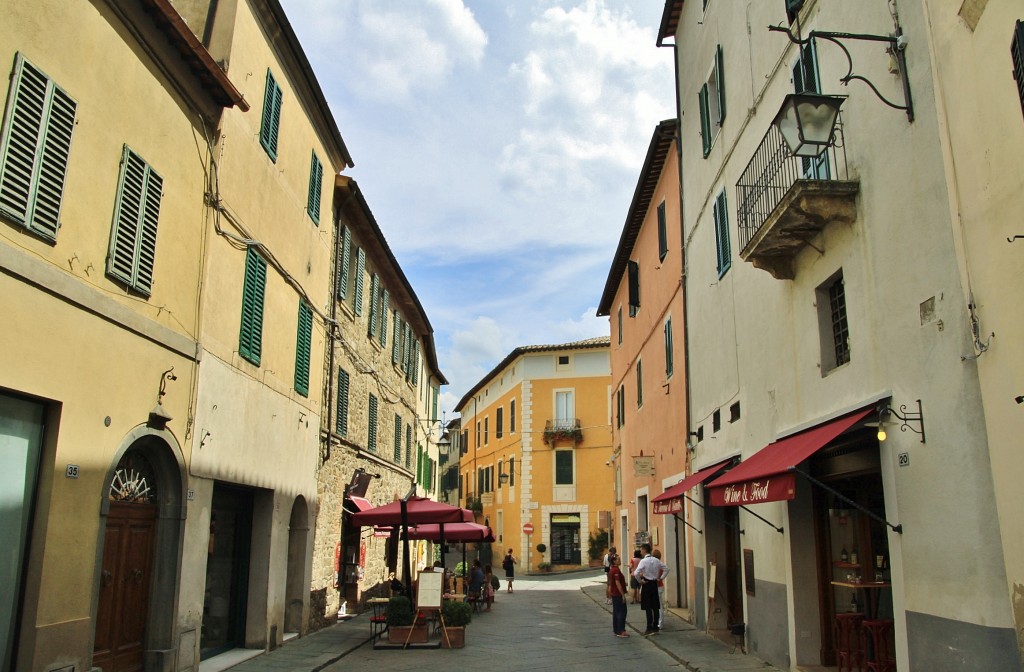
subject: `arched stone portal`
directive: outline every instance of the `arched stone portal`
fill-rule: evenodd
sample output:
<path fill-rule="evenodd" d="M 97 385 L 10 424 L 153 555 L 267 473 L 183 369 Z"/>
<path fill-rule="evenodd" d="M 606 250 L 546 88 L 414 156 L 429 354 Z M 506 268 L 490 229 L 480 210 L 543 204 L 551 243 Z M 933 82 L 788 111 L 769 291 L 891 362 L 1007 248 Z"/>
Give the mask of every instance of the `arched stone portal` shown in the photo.
<path fill-rule="evenodd" d="M 307 575 L 309 540 L 309 515 L 307 503 L 302 496 L 298 496 L 293 504 L 290 518 L 289 531 L 287 572 L 286 576 L 284 628 L 286 633 L 306 634 L 307 629 L 308 589 L 309 583 Z"/>

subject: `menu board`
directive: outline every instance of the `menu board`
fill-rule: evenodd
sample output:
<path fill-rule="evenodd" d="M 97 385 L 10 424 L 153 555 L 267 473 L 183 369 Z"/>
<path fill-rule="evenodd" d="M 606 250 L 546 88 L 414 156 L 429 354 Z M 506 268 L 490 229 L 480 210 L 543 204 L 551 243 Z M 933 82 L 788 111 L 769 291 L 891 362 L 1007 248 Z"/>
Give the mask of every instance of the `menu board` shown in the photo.
<path fill-rule="evenodd" d="M 442 603 L 442 589 L 444 576 L 444 572 L 422 571 L 419 575 L 417 589 L 417 596 L 416 605 L 418 610 L 434 608 L 439 609 Z"/>

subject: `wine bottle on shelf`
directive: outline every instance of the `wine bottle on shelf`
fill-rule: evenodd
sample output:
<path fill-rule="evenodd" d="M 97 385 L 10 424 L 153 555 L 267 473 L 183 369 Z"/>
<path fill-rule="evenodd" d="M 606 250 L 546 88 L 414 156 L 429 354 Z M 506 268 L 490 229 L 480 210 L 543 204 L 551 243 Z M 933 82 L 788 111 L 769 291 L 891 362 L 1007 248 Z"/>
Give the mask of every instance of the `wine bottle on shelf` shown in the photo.
<path fill-rule="evenodd" d="M 849 561 L 853 564 L 858 564 L 858 553 L 857 548 L 858 547 L 854 546 L 850 554 L 850 559 Z"/>
<path fill-rule="evenodd" d="M 845 546 L 845 544 L 842 548 L 840 556 L 840 561 L 844 563 L 849 562 L 849 555 Z"/>
<path fill-rule="evenodd" d="M 859 609 L 859 607 L 856 596 L 856 592 L 854 592 L 851 597 L 851 600 L 849 606 L 849 613 L 856 613 Z"/>

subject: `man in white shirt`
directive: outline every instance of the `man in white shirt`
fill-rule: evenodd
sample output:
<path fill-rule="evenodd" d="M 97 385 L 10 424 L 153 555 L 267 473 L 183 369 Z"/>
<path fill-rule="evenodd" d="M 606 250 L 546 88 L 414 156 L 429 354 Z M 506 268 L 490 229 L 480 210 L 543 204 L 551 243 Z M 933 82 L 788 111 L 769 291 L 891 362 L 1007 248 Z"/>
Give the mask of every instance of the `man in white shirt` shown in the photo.
<path fill-rule="evenodd" d="M 665 580 L 669 573 L 669 567 L 661 560 L 662 556 L 660 549 L 654 549 L 652 552 L 653 557 L 659 561 L 661 570 L 657 583 L 660 608 L 659 607 L 658 630 L 662 630 L 665 610 L 664 606 Z"/>
<path fill-rule="evenodd" d="M 657 588 L 659 578 L 662 573 L 662 563 L 651 554 L 652 548 L 651 544 L 646 543 L 641 546 L 643 556 L 634 572 L 634 576 L 640 584 L 640 596 L 641 608 L 646 611 L 647 624 L 644 636 L 656 634 L 660 631 L 658 624 L 659 620 L 660 602 Z"/>

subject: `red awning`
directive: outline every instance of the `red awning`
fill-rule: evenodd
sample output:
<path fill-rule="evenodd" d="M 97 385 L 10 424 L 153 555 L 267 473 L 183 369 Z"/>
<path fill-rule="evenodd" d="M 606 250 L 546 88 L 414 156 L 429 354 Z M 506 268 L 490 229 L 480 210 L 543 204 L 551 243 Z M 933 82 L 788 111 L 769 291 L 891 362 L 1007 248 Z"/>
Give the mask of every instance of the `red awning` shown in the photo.
<path fill-rule="evenodd" d="M 355 511 L 349 509 L 349 513 L 354 513 L 368 510 L 373 508 L 373 505 L 366 499 L 361 497 L 349 496 L 347 499 L 351 501 L 355 507 Z"/>
<path fill-rule="evenodd" d="M 719 473 L 731 460 L 726 460 L 705 468 L 692 474 L 653 499 L 653 513 L 658 514 L 672 514 L 681 511 L 683 507 L 683 498 L 685 493 L 694 487 Z"/>
<path fill-rule="evenodd" d="M 854 413 L 772 443 L 768 445 L 707 486 L 712 506 L 736 506 L 794 499 L 795 495 L 795 476 L 789 469 L 795 467 L 874 411 L 871 407 Z"/>

